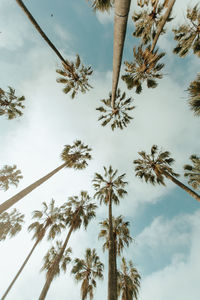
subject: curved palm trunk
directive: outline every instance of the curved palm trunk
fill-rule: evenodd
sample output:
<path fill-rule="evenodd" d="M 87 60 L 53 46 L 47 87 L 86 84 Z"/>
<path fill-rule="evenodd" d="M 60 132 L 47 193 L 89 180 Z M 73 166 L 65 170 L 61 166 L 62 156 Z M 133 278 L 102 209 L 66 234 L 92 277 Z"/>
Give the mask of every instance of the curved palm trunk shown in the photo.
<path fill-rule="evenodd" d="M 115 102 L 116 94 L 119 78 L 121 64 L 123 51 L 124 44 L 126 32 L 128 16 L 130 7 L 131 0 L 115 0 L 115 6 L 114 28 L 114 32 L 113 53 L 113 68 L 112 89 L 112 107 L 114 111 L 115 106 Z"/>
<path fill-rule="evenodd" d="M 176 0 L 171 0 L 171 2 L 169 4 L 165 14 L 163 17 L 159 27 L 155 36 L 151 47 L 150 52 L 153 52 L 155 48 L 159 37 L 168 18 L 170 14 L 170 12 L 171 12 Z"/>
<path fill-rule="evenodd" d="M 55 169 L 51 172 L 46 175 L 24 189 L 18 193 L 14 196 L 10 198 L 0 205 L 0 213 L 4 212 L 6 210 L 16 203 L 28 194 L 33 190 L 49 179 L 51 177 L 63 168 L 65 167 L 66 163 L 63 164 Z"/>
<path fill-rule="evenodd" d="M 117 284 L 115 271 L 116 271 L 115 249 L 113 233 L 112 214 L 112 198 L 111 191 L 109 191 L 109 218 L 108 216 L 109 222 L 109 255 L 108 278 L 108 300 L 117 300 Z"/>
<path fill-rule="evenodd" d="M 195 199 L 200 202 L 200 196 L 192 190 L 186 186 L 178 180 L 172 176 L 167 172 L 166 171 L 162 171 L 162 172 L 165 177 L 169 179 L 177 185 L 184 190 L 189 194 Z"/>
<path fill-rule="evenodd" d="M 1 299 L 2 300 L 4 300 L 12 287 L 19 276 L 27 263 L 33 252 L 36 247 L 40 241 L 42 239 L 38 238 L 35 243 L 30 252 L 26 258 L 24 262 L 14 278 L 4 294 Z"/>
<path fill-rule="evenodd" d="M 56 269 L 59 264 L 64 252 L 67 245 L 72 232 L 74 228 L 74 227 L 72 224 L 68 233 L 64 243 L 57 257 L 54 262 L 50 271 L 47 275 L 46 281 L 43 288 L 39 298 L 38 300 L 44 300 L 46 296 L 50 286 L 54 277 L 55 271 Z"/>

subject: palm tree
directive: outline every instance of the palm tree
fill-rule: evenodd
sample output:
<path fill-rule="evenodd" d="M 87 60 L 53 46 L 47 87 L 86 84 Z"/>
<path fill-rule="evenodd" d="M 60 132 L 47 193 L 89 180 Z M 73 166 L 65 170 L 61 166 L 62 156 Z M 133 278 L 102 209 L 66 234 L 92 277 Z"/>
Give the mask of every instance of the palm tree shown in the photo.
<path fill-rule="evenodd" d="M 109 232 L 109 255 L 108 262 L 109 260 L 108 267 L 108 300 L 117 300 L 117 282 L 115 268 L 116 264 L 115 257 L 115 248 L 113 232 L 112 215 L 112 203 L 119 204 L 119 198 L 123 198 L 127 192 L 123 189 L 127 183 L 123 180 L 125 175 L 125 173 L 117 177 L 117 170 L 114 171 L 111 166 L 107 170 L 104 166 L 104 178 L 100 173 L 95 173 L 93 181 L 93 185 L 96 192 L 94 197 L 101 201 L 100 203 L 104 202 L 108 207 Z"/>
<path fill-rule="evenodd" d="M 97 208 L 96 204 L 92 203 L 90 197 L 86 191 L 81 191 L 80 200 L 79 200 L 78 196 L 69 197 L 68 201 L 61 207 L 62 209 L 63 219 L 69 227 L 69 231 L 64 242 L 51 267 L 48 271 L 46 281 L 40 295 L 39 300 L 44 300 L 57 270 L 71 235 L 74 231 L 80 228 L 83 223 L 86 230 L 90 220 L 95 217 L 95 209 Z"/>
<path fill-rule="evenodd" d="M 187 91 L 189 92 L 190 99 L 189 100 L 189 105 L 191 109 L 194 113 L 196 116 L 200 116 L 200 74 L 198 74 L 196 80 L 190 83 L 190 85 Z"/>
<path fill-rule="evenodd" d="M 102 113 L 98 120 L 102 120 L 104 121 L 100 124 L 105 127 L 108 123 L 112 121 L 111 125 L 112 131 L 116 128 L 118 128 L 122 129 L 128 125 L 126 124 L 129 124 L 131 119 L 134 119 L 126 113 L 135 108 L 135 106 L 131 106 L 133 99 L 131 98 L 125 99 L 126 96 L 125 91 L 122 95 L 120 89 L 117 90 L 117 91 L 115 103 L 115 108 L 113 111 L 111 103 L 112 94 L 110 93 L 108 99 L 105 99 L 101 100 L 104 106 L 101 106 L 95 109 Z"/>
<path fill-rule="evenodd" d="M 13 237 L 22 229 L 22 225 L 24 222 L 24 214 L 19 213 L 16 209 L 14 209 L 10 212 L 12 213 L 5 212 L 0 214 L 0 241 L 5 240 L 8 235 L 11 237 Z"/>
<path fill-rule="evenodd" d="M 199 156 L 193 154 L 193 155 L 190 156 L 190 160 L 191 160 L 193 165 L 184 165 L 184 170 L 186 170 L 186 172 L 184 174 L 185 177 L 188 177 L 188 184 L 190 184 L 193 188 L 198 190 L 200 186 L 200 157 L 197 157 Z"/>
<path fill-rule="evenodd" d="M 164 179 L 166 178 L 169 179 L 183 189 L 194 198 L 198 201 L 200 201 L 200 196 L 182 183 L 175 178 L 179 176 L 179 174 L 175 173 L 171 167 L 171 165 L 174 161 L 174 159 L 170 157 L 170 152 L 168 151 L 163 151 L 165 152 L 159 151 L 158 153 L 158 146 L 154 145 L 153 145 L 151 149 L 151 153 L 147 155 L 145 151 L 138 152 L 141 158 L 133 161 L 135 162 L 132 163 L 136 164 L 135 170 L 136 172 L 136 176 L 137 176 L 142 179 L 144 178 L 147 183 L 149 182 L 154 185 L 155 183 L 165 185 Z"/>
<path fill-rule="evenodd" d="M 143 81 L 147 81 L 147 87 L 150 88 L 154 88 L 158 85 L 155 79 L 160 79 L 164 76 L 159 72 L 163 67 L 165 65 L 157 62 L 166 54 L 162 52 L 162 53 L 158 54 L 156 49 L 153 53 L 150 51 L 150 47 L 147 47 L 144 51 L 142 47 L 140 45 L 136 51 L 136 47 L 134 47 L 133 52 L 134 58 L 135 56 L 135 61 L 130 63 L 126 61 L 125 63 L 126 67 L 125 71 L 129 73 L 122 76 L 122 80 L 126 82 L 128 90 L 129 89 L 133 89 L 131 88 L 136 87 L 136 93 L 141 93 L 142 89 L 142 85 Z"/>
<path fill-rule="evenodd" d="M 8 190 L 10 185 L 15 185 L 17 188 L 17 186 L 19 182 L 23 177 L 20 170 L 17 170 L 17 166 L 15 165 L 11 166 L 5 165 L 0 171 L 0 189 L 7 191 Z"/>
<path fill-rule="evenodd" d="M 108 12 L 112 7 L 115 1 L 116 0 L 86 0 L 89 1 L 93 1 L 92 6 L 94 11 L 99 11 L 103 12 L 107 11 Z"/>
<path fill-rule="evenodd" d="M 173 29 L 174 34 L 174 38 L 178 43 L 176 47 L 174 48 L 173 52 L 181 57 L 183 57 L 187 55 L 190 49 L 193 49 L 193 53 L 199 56 L 200 58 L 200 10 L 197 3 L 193 8 L 188 8 L 187 11 L 187 16 L 188 22 L 184 24 L 179 26 L 177 29 Z"/>
<path fill-rule="evenodd" d="M 23 100 L 24 102 L 25 98 L 24 96 L 18 97 L 15 94 L 15 89 L 14 90 L 11 86 L 8 87 L 9 91 L 5 91 L 0 88 L 0 115 L 6 115 L 8 119 L 9 120 L 13 119 L 19 116 L 22 116 L 23 114 L 21 110 L 25 108 L 24 104 L 23 106 Z"/>
<path fill-rule="evenodd" d="M 24 189 L 0 205 L 0 213 L 1 213 L 16 203 L 32 191 L 43 183 L 50 178 L 59 171 L 65 167 L 68 168 L 73 168 L 77 170 L 82 169 L 83 169 L 88 165 L 86 161 L 91 159 L 90 151 L 92 150 L 88 146 L 83 144 L 80 140 L 76 140 L 73 145 L 65 145 L 64 149 L 61 155 L 61 159 L 65 162 L 64 163 L 45 176 L 41 178 Z"/>
<path fill-rule="evenodd" d="M 49 249 L 44 258 L 44 263 L 41 269 L 41 271 L 46 271 L 46 278 L 48 277 L 49 271 L 50 271 L 55 260 L 58 254 L 61 250 L 62 246 L 62 241 L 56 241 L 56 246 L 53 246 Z M 61 259 L 59 265 L 57 265 L 57 269 L 55 269 L 54 278 L 60 275 L 61 270 L 62 268 L 63 272 L 66 272 L 67 268 L 67 266 L 71 261 L 71 259 L 70 254 L 72 253 L 72 249 L 70 247 L 65 250 Z"/>
<path fill-rule="evenodd" d="M 103 279 L 103 272 L 104 266 L 101 262 L 98 255 L 97 254 L 95 249 L 91 250 L 92 249 L 88 248 L 86 250 L 84 259 L 83 259 L 76 258 L 74 261 L 74 265 L 71 272 L 74 276 L 77 282 L 78 281 L 82 281 L 81 290 L 81 299 L 83 300 L 87 299 L 87 296 L 89 296 L 90 300 L 92 300 L 94 296 L 94 288 L 96 288 L 96 279 Z"/>
<path fill-rule="evenodd" d="M 38 220 L 34 222 L 28 227 L 28 231 L 33 230 L 34 230 L 34 232 L 33 239 L 37 239 L 36 240 L 31 250 L 22 265 L 14 278 L 1 299 L 5 299 L 8 293 L 21 273 L 31 256 L 37 245 L 41 242 L 45 235 L 48 229 L 49 232 L 47 238 L 48 240 L 53 239 L 54 239 L 56 235 L 61 233 L 61 230 L 65 228 L 65 224 L 61 219 L 61 213 L 60 208 L 56 207 L 55 206 L 55 201 L 52 199 L 49 205 L 49 208 L 45 201 L 42 203 L 43 207 L 42 211 L 37 210 L 33 212 L 33 218 Z"/>
<path fill-rule="evenodd" d="M 127 300 L 138 299 L 138 295 L 140 286 L 140 280 L 141 278 L 137 270 L 133 265 L 133 263 L 130 259 L 127 266 L 127 263 L 124 257 L 122 258 L 121 271 L 118 272 L 118 295 L 120 296 L 121 293 L 121 299 L 123 300 Z"/>
<path fill-rule="evenodd" d="M 71 96 L 73 100 L 75 96 L 76 96 L 79 90 L 83 93 L 85 93 L 92 87 L 88 82 L 88 76 L 90 76 L 91 75 L 93 71 L 92 71 L 91 67 L 85 67 L 81 62 L 79 55 L 76 55 L 76 59 L 75 63 L 67 61 L 66 59 L 66 63 L 62 63 L 62 69 L 57 69 L 56 72 L 63 76 L 59 78 L 58 77 L 57 82 L 65 84 L 65 88 L 63 90 L 65 94 L 66 94 L 72 91 L 72 92 Z"/>

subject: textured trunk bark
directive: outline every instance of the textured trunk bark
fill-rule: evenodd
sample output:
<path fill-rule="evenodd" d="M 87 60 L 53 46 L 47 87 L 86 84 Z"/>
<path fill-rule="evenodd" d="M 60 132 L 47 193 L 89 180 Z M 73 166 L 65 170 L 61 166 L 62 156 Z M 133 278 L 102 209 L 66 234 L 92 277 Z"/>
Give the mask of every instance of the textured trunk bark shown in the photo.
<path fill-rule="evenodd" d="M 66 164 L 65 163 L 63 164 L 49 173 L 45 176 L 41 178 L 21 191 L 14 196 L 10 198 L 0 205 L 0 214 L 9 208 L 24 197 L 28 194 L 33 190 L 39 186 L 55 174 L 63 168 L 64 168 Z"/>
<path fill-rule="evenodd" d="M 117 246 L 116 239 L 114 239 L 114 253 L 115 267 L 115 279 L 116 293 L 116 298 L 117 296 L 116 300 L 118 298 L 117 295 Z"/>
<path fill-rule="evenodd" d="M 115 266 L 116 268 L 115 259 L 115 253 L 114 255 L 115 249 L 114 244 L 113 233 L 112 214 L 112 200 L 111 189 L 109 192 L 109 217 L 108 215 L 109 223 L 109 260 L 108 265 L 109 263 L 108 270 L 108 300 L 117 300 L 117 289 L 115 271 Z"/>
<path fill-rule="evenodd" d="M 12 287 L 19 276 L 27 263 L 33 252 L 36 247 L 41 240 L 42 239 L 37 239 L 37 240 L 32 248 L 30 252 L 26 258 L 24 262 L 14 278 L 4 294 L 1 299 L 2 300 L 4 300 Z"/>
<path fill-rule="evenodd" d="M 166 171 L 162 171 L 163 175 L 167 178 L 169 179 L 177 185 L 184 190 L 195 199 L 200 202 L 200 196 L 192 190 L 186 186 L 178 180 L 172 176 L 167 172 Z"/>
<path fill-rule="evenodd" d="M 72 224 L 68 233 L 65 241 L 56 259 L 55 260 L 51 270 L 47 276 L 47 277 L 46 281 L 39 298 L 38 300 L 43 300 L 45 299 L 50 286 L 53 280 L 54 276 L 55 270 L 58 264 L 59 264 L 64 252 L 67 245 L 70 237 L 73 230 L 73 226 Z"/>
<path fill-rule="evenodd" d="M 169 16 L 172 9 L 176 0 L 171 0 L 171 2 L 169 4 L 165 14 L 163 17 L 163 18 L 158 29 L 152 44 L 150 51 L 153 52 L 155 48 L 159 37 L 163 29 L 168 17 Z"/>
<path fill-rule="evenodd" d="M 113 68 L 112 89 L 112 107 L 114 111 L 115 106 L 115 102 L 116 94 L 119 78 L 121 64 L 123 51 L 124 44 L 126 32 L 128 16 L 130 7 L 131 0 L 115 0 L 115 4 L 114 5 L 115 7 L 114 12 L 115 10 L 114 25 L 114 32 L 113 53 Z"/>

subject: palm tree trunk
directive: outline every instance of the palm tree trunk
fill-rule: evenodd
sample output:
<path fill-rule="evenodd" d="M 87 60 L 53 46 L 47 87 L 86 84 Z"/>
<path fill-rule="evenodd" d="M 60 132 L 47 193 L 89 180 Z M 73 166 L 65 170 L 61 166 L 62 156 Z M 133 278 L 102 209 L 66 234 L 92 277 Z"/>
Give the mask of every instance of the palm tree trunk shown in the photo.
<path fill-rule="evenodd" d="M 45 299 L 50 286 L 53 280 L 55 272 L 56 267 L 58 266 L 62 257 L 69 240 L 69 239 L 74 228 L 73 224 L 72 224 L 66 238 L 64 243 L 61 249 L 54 262 L 50 271 L 47 275 L 46 281 L 43 288 L 39 298 L 38 300 L 43 300 Z"/>
<path fill-rule="evenodd" d="M 51 177 L 59 171 L 66 166 L 66 163 L 63 164 L 55 169 L 51 172 L 46 175 L 24 189 L 18 193 L 14 196 L 10 198 L 4 202 L 0 205 L 0 213 L 4 212 L 6 210 L 16 203 L 28 194 L 33 190 L 49 179 Z"/>
<path fill-rule="evenodd" d="M 159 37 L 168 18 L 170 14 L 170 12 L 171 12 L 176 0 L 171 0 L 171 2 L 169 4 L 165 14 L 163 17 L 159 27 L 155 36 L 151 47 L 150 52 L 153 52 L 155 48 Z"/>
<path fill-rule="evenodd" d="M 15 0 L 22 9 L 27 16 L 30 21 L 31 22 L 42 37 L 52 49 L 60 59 L 65 65 L 66 66 L 68 66 L 71 71 L 71 68 L 67 65 L 66 61 L 63 57 L 58 50 L 49 39 L 45 33 L 43 31 L 37 22 L 31 14 L 27 8 L 21 0 Z"/>
<path fill-rule="evenodd" d="M 115 273 L 115 266 L 116 268 L 115 259 L 115 251 L 113 233 L 112 214 L 112 199 L 111 190 L 109 190 L 109 218 L 108 216 L 109 222 L 109 258 L 108 265 L 109 263 L 108 270 L 108 300 L 117 300 L 117 285 Z"/>
<path fill-rule="evenodd" d="M 112 89 L 112 109 L 114 110 L 115 106 L 115 102 L 116 94 L 119 78 L 121 64 L 123 51 L 126 32 L 128 16 L 130 7 L 130 4 L 131 0 L 115 0 L 115 6 L 114 28 L 114 32 L 113 53 L 113 68 Z"/>
<path fill-rule="evenodd" d="M 36 247 L 40 241 L 42 239 L 38 238 L 35 243 L 30 252 L 26 258 L 23 264 L 22 265 L 14 278 L 11 283 L 2 297 L 1 300 L 4 300 L 12 287 L 19 276 L 27 263 L 33 252 Z"/>
<path fill-rule="evenodd" d="M 168 172 L 164 171 L 162 171 L 163 175 L 167 178 L 169 179 L 177 185 L 184 190 L 195 199 L 200 202 L 200 196 L 192 190 L 178 180 L 174 177 L 169 174 Z"/>

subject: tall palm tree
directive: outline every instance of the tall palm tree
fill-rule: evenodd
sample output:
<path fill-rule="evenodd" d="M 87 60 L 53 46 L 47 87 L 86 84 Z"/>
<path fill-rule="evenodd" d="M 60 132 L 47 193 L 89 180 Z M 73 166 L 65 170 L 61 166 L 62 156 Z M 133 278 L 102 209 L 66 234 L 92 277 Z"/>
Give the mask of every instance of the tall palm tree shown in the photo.
<path fill-rule="evenodd" d="M 189 101 L 189 105 L 191 109 L 194 113 L 196 116 L 200 116 L 200 74 L 198 74 L 196 80 L 190 83 L 190 85 L 187 91 L 188 91 L 190 97 Z"/>
<path fill-rule="evenodd" d="M 112 213 L 112 203 L 119 204 L 119 198 L 123 198 L 126 193 L 127 193 L 124 189 L 127 183 L 123 180 L 125 175 L 125 173 L 117 177 L 118 170 L 113 170 L 111 166 L 107 170 L 104 166 L 104 178 L 100 173 L 95 173 L 93 181 L 93 185 L 96 192 L 94 196 L 96 198 L 108 206 L 109 233 L 109 246 L 108 269 L 108 300 L 117 300 L 117 281 L 115 269 L 116 264 L 115 257 L 115 248 L 113 232 Z"/>
<path fill-rule="evenodd" d="M 95 109 L 102 113 L 98 120 L 102 120 L 104 121 L 100 124 L 105 127 L 108 123 L 112 122 L 111 124 L 111 128 L 113 131 L 116 127 L 122 129 L 128 125 L 126 124 L 129 124 L 131 119 L 134 119 L 130 116 L 129 116 L 127 112 L 132 111 L 135 107 L 136 106 L 132 106 L 133 99 L 131 98 L 125 99 L 126 96 L 125 91 L 122 95 L 120 89 L 118 89 L 116 95 L 115 105 L 115 109 L 114 110 L 112 109 L 111 100 L 112 94 L 110 93 L 108 99 L 104 99 L 100 101 L 104 104 L 101 106 Z"/>
<path fill-rule="evenodd" d="M 10 166 L 6 165 L 1 169 L 0 170 L 0 189 L 7 191 L 8 190 L 10 185 L 15 185 L 17 188 L 17 186 L 19 182 L 23 177 L 20 170 L 18 170 L 16 165 Z"/>
<path fill-rule="evenodd" d="M 103 12 L 107 11 L 108 12 L 112 7 L 115 1 L 116 0 L 88 0 L 86 1 L 91 1 L 93 2 L 92 5 L 94 11 L 99 11 Z"/>
<path fill-rule="evenodd" d="M 61 155 L 61 159 L 65 162 L 64 163 L 46 175 L 30 185 L 0 205 L 0 213 L 1 213 L 16 203 L 32 191 L 50 178 L 59 171 L 65 167 L 68 168 L 73 168 L 77 170 L 82 169 L 83 169 L 88 165 L 86 161 L 91 159 L 90 151 L 92 150 L 88 146 L 83 144 L 80 140 L 76 140 L 73 145 L 65 145 L 64 149 Z"/>
<path fill-rule="evenodd" d="M 49 240 L 55 238 L 56 235 L 61 233 L 61 230 L 65 228 L 65 224 L 61 219 L 61 213 L 60 208 L 56 207 L 55 205 L 55 201 L 52 199 L 49 205 L 49 206 L 44 202 L 42 203 L 43 207 L 41 211 L 37 210 L 33 212 L 33 218 L 37 220 L 38 221 L 33 222 L 28 228 L 29 231 L 34 229 L 34 232 L 33 239 L 37 239 L 36 240 L 31 250 L 14 278 L 1 299 L 5 299 L 8 293 L 21 273 L 31 256 L 37 245 L 41 242 L 45 235 L 48 230 L 48 234 L 47 239 Z"/>
<path fill-rule="evenodd" d="M 15 209 L 13 209 L 10 213 L 6 212 L 0 214 L 0 241 L 5 240 L 9 234 L 10 237 L 14 237 L 22 228 L 22 224 L 24 223 L 24 214 L 22 214 Z"/>
<path fill-rule="evenodd" d="M 186 17 L 188 22 L 184 24 L 179 26 L 177 29 L 173 29 L 174 35 L 174 39 L 178 42 L 177 46 L 173 50 L 175 54 L 177 54 L 181 57 L 182 57 L 186 56 L 189 52 L 191 48 L 192 49 L 194 54 L 198 55 L 200 58 L 200 10 L 197 3 L 193 8 L 188 8 Z"/>
<path fill-rule="evenodd" d="M 133 262 L 130 260 L 127 265 L 127 263 L 124 257 L 122 258 L 121 271 L 118 272 L 118 293 L 119 297 L 121 294 L 121 299 L 123 300 L 127 300 L 138 299 L 139 290 L 140 286 L 140 280 L 141 278 L 137 270 L 133 265 Z"/>
<path fill-rule="evenodd" d="M 15 94 L 15 89 L 9 86 L 9 88 L 8 86 L 9 91 L 5 91 L 0 88 L 0 115 L 6 115 L 8 119 L 9 120 L 10 120 L 23 115 L 22 111 L 25 107 L 23 104 L 23 100 L 24 102 L 25 98 L 24 96 L 18 97 Z"/>
<path fill-rule="evenodd" d="M 198 190 L 200 187 L 200 157 L 197 157 L 199 156 L 193 154 L 193 155 L 190 156 L 190 159 L 193 165 L 189 165 L 189 164 L 184 165 L 184 170 L 186 170 L 186 172 L 184 174 L 185 177 L 188 177 L 188 184 L 190 184 L 193 188 Z"/>
<path fill-rule="evenodd" d="M 155 79 L 160 79 L 164 76 L 159 72 L 163 67 L 165 65 L 157 62 L 166 54 L 162 52 L 162 53 L 158 54 L 158 50 L 156 50 L 152 53 L 149 46 L 143 50 L 142 46 L 139 46 L 137 50 L 136 49 L 136 48 L 133 49 L 133 53 L 135 60 L 133 63 L 125 62 L 126 67 L 125 71 L 128 73 L 124 75 L 123 74 L 122 79 L 126 82 L 128 90 L 129 89 L 133 89 L 131 88 L 136 87 L 136 93 L 141 93 L 142 89 L 142 84 L 145 80 L 147 83 L 147 87 L 150 88 L 154 88 L 158 85 Z"/>
<path fill-rule="evenodd" d="M 144 178 L 146 182 L 149 182 L 154 185 L 155 183 L 165 185 L 164 179 L 166 178 L 169 179 L 183 189 L 194 198 L 198 201 L 200 201 L 200 196 L 182 183 L 178 180 L 175 178 L 179 176 L 179 174 L 175 173 L 171 167 L 171 165 L 174 161 L 174 159 L 170 157 L 170 152 L 168 151 L 158 151 L 158 146 L 154 145 L 153 145 L 151 149 L 151 153 L 147 155 L 145 151 L 138 152 L 141 158 L 134 160 L 133 164 L 136 164 L 135 170 L 136 172 L 136 176 L 137 176 L 142 179 Z"/>
<path fill-rule="evenodd" d="M 80 200 L 79 200 L 78 196 L 69 197 L 68 201 L 62 207 L 63 219 L 68 226 L 69 226 L 69 230 L 65 240 L 53 263 L 48 271 L 46 281 L 40 295 L 39 300 L 44 300 L 57 270 L 60 262 L 69 240 L 72 233 L 73 232 L 78 229 L 83 225 L 86 229 L 88 225 L 90 220 L 95 217 L 95 209 L 98 207 L 90 200 L 92 200 L 86 191 L 81 191 Z"/>
<path fill-rule="evenodd" d="M 91 250 L 90 248 L 86 248 L 85 255 L 84 259 L 80 259 L 78 258 L 74 259 L 74 265 L 71 272 L 74 276 L 77 282 L 78 281 L 82 281 L 81 290 L 81 299 L 83 300 L 87 299 L 87 296 L 89 296 L 90 300 L 92 300 L 94 296 L 94 288 L 96 288 L 96 279 L 103 279 L 103 272 L 104 266 L 101 262 L 98 255 L 97 254 L 95 249 Z"/>

